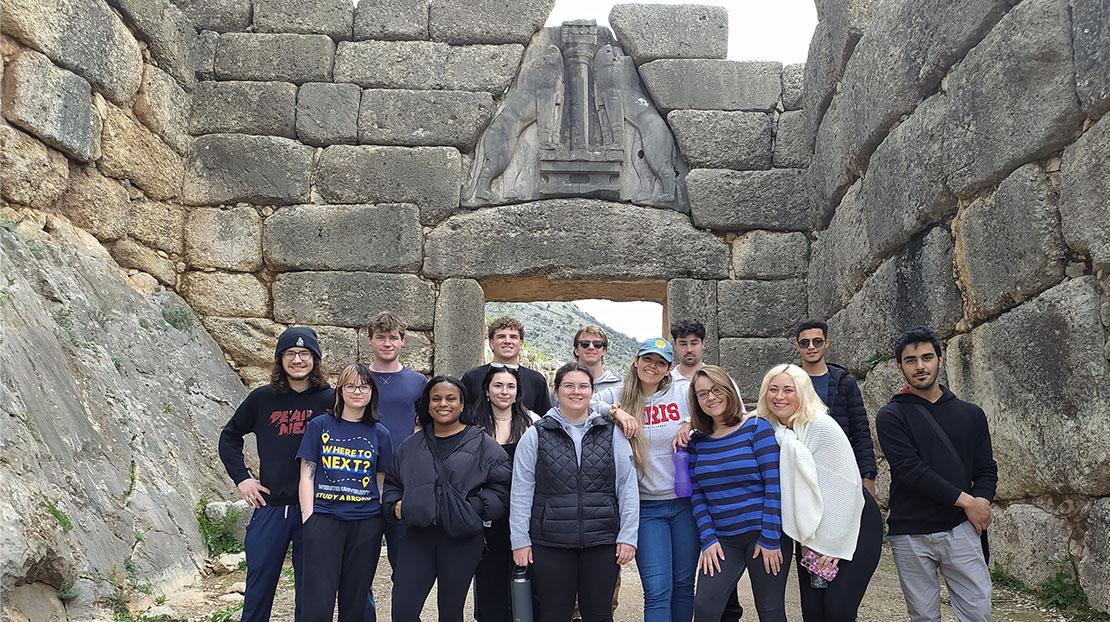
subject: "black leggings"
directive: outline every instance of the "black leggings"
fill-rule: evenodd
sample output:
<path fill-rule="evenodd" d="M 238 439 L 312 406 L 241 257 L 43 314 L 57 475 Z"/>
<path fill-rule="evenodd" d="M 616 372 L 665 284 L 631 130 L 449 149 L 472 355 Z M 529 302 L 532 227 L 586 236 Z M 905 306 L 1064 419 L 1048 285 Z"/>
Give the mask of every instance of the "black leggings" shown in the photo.
<path fill-rule="evenodd" d="M 852 622 L 856 620 L 857 612 L 870 580 L 877 567 L 882 549 L 882 518 L 877 503 L 870 493 L 864 490 L 865 505 L 862 513 L 857 545 L 851 561 L 841 560 L 838 564 L 838 574 L 824 589 L 811 587 L 809 572 L 798 565 L 798 574 L 802 612 L 804 622 Z M 797 561 L 801 559 L 801 547 L 795 544 Z"/>
<path fill-rule="evenodd" d="M 301 596 L 302 622 L 331 622 L 338 593 L 339 622 L 362 622 L 372 579 L 379 560 L 384 521 L 382 515 L 360 520 L 341 520 L 314 512 L 303 526 L 304 567 L 310 571 L 303 573 Z"/>
<path fill-rule="evenodd" d="M 491 526 L 485 530 L 485 551 L 475 576 L 475 587 L 474 610 L 476 622 L 508 622 L 512 620 L 512 609 L 510 588 L 514 563 L 512 557 L 508 520 L 501 519 L 492 522 Z"/>
<path fill-rule="evenodd" d="M 612 622 L 612 602 L 620 567 L 616 562 L 616 544 L 610 544 L 581 549 L 568 549 L 533 545 L 533 570 L 539 607 L 538 621 L 543 622 L 565 622 L 571 618 L 577 596 L 582 622 Z"/>
<path fill-rule="evenodd" d="M 789 564 L 784 561 L 778 575 L 767 574 L 762 556 L 753 558 L 759 532 L 751 532 L 737 536 L 723 536 L 718 539 L 724 553 L 724 558 L 721 562 L 721 571 L 711 576 L 698 571 L 694 603 L 694 622 L 719 622 L 731 594 L 735 593 L 737 583 L 746 569 L 749 573 L 758 617 L 761 622 L 786 622 L 785 603 L 785 593 Z M 784 553 L 789 552 L 784 546 Z"/>
<path fill-rule="evenodd" d="M 422 609 L 433 585 L 438 584 L 437 599 L 438 619 L 442 622 L 461 622 L 468 590 L 483 551 L 484 539 L 482 534 L 463 539 L 453 538 L 437 527 L 409 527 L 406 531 L 394 573 L 392 595 L 392 618 L 394 622 L 419 622 Z"/>

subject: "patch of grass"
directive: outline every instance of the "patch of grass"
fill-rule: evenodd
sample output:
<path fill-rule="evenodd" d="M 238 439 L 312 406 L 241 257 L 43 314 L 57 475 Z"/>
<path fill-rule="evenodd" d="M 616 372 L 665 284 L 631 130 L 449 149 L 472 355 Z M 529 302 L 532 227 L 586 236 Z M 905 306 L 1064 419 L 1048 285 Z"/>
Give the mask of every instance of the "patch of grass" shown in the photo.
<path fill-rule="evenodd" d="M 1009 569 L 1012 567 L 1014 558 L 1013 553 L 1007 553 L 1004 560 L 1000 564 L 997 560 L 990 566 L 990 575 L 993 585 L 1000 587 L 1018 591 L 1027 591 L 1028 589 L 1024 583 L 1012 575 Z"/>
<path fill-rule="evenodd" d="M 64 512 L 60 510 L 54 502 L 46 502 L 44 506 L 47 512 L 52 515 L 65 532 L 70 531 L 73 527 L 72 521 Z"/>
<path fill-rule="evenodd" d="M 240 604 L 231 605 L 212 612 L 209 618 L 209 622 L 231 622 L 236 619 L 236 615 L 243 607 L 243 603 L 238 603 Z"/>
<path fill-rule="evenodd" d="M 144 318 L 139 318 L 138 323 L 140 327 L 144 329 L 149 331 L 152 327 L 148 320 Z"/>
<path fill-rule="evenodd" d="M 1074 559 L 1070 556 L 1051 563 L 1056 571 L 1052 576 L 1043 583 L 1038 591 L 1039 599 L 1043 606 L 1061 610 L 1077 609 L 1082 610 L 1089 608 L 1087 595 L 1080 584 L 1074 566 Z"/>
<path fill-rule="evenodd" d="M 237 570 L 241 571 L 245 571 L 247 568 L 247 564 L 245 559 L 240 561 L 238 565 Z"/>
<path fill-rule="evenodd" d="M 0 229 L 3 229 L 4 231 L 13 232 L 17 223 L 9 219 L 4 217 L 0 217 Z"/>
<path fill-rule="evenodd" d="M 187 332 L 192 330 L 196 326 L 197 322 L 195 317 L 189 309 L 183 306 L 173 306 L 162 309 L 162 315 L 166 322 L 179 331 Z"/>
<path fill-rule="evenodd" d="M 123 361 L 120 357 L 114 356 L 111 359 L 113 365 L 117 372 L 121 372 L 123 365 Z"/>
<path fill-rule="evenodd" d="M 162 406 L 162 411 L 167 414 L 171 414 L 174 412 L 174 408 L 172 404 L 168 403 L 164 403 Z"/>
<path fill-rule="evenodd" d="M 204 513 L 208 500 L 202 498 L 198 504 L 196 514 L 201 534 L 211 557 L 216 557 L 225 553 L 239 553 L 244 549 L 235 534 L 235 527 L 239 518 L 239 510 L 231 509 L 220 519 L 213 521 Z"/>
<path fill-rule="evenodd" d="M 77 584 L 76 580 L 70 580 L 63 583 L 57 590 L 57 596 L 62 603 L 68 603 L 77 599 L 80 595 L 80 590 Z"/>
<path fill-rule="evenodd" d="M 148 596 L 153 594 L 154 589 L 152 583 L 149 581 L 144 581 L 137 583 L 133 586 L 135 591 Z"/>
<path fill-rule="evenodd" d="M 893 360 L 892 356 L 878 352 L 875 352 L 864 361 L 868 368 L 870 370 L 887 361 Z"/>
<path fill-rule="evenodd" d="M 161 606 L 165 604 L 167 600 L 166 594 L 159 594 L 155 599 L 155 603 L 157 606 Z"/>
<path fill-rule="evenodd" d="M 56 324 L 68 332 L 73 330 L 73 321 L 70 309 L 61 309 L 53 314 L 53 318 Z"/>
<path fill-rule="evenodd" d="M 292 567 L 284 567 L 281 571 L 281 576 L 287 580 L 291 585 L 295 583 L 295 575 L 294 571 Z"/>

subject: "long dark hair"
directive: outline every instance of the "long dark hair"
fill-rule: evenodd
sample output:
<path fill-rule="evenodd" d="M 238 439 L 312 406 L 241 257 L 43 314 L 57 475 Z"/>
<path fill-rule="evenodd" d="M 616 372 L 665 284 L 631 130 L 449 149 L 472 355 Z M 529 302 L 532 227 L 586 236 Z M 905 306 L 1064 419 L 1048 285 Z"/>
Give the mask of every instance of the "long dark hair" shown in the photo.
<path fill-rule="evenodd" d="M 518 370 L 510 367 L 490 367 L 486 374 L 482 385 L 484 394 L 478 401 L 473 414 L 475 420 L 490 436 L 496 438 L 492 404 L 488 397 L 489 388 L 495 375 L 501 373 L 509 374 L 514 378 L 517 387 L 516 396 L 510 407 L 511 418 L 509 442 L 514 443 L 518 441 L 532 423 L 531 418 L 521 402 L 521 388 Z"/>
<path fill-rule="evenodd" d="M 271 373 L 270 385 L 274 392 L 280 394 L 290 391 L 290 387 L 287 374 L 283 367 L 282 354 L 275 354 L 273 369 Z M 314 388 L 324 386 L 328 383 L 320 358 L 312 352 L 313 367 L 307 378 L 310 386 Z"/>
<path fill-rule="evenodd" d="M 453 385 L 459 392 L 463 408 L 460 418 L 460 422 L 467 423 L 473 420 L 469 413 L 471 409 L 466 389 L 462 382 L 456 377 L 445 375 L 437 375 L 427 382 L 416 404 L 416 423 L 421 428 L 430 428 L 433 424 L 433 420 L 430 414 L 430 392 L 437 384 L 446 383 Z"/>
<path fill-rule="evenodd" d="M 341 419 L 345 406 L 343 386 L 354 384 L 364 384 L 371 387 L 371 398 L 364 410 L 363 415 L 359 422 L 371 424 L 378 423 L 380 419 L 378 410 L 379 394 L 377 386 L 370 369 L 363 363 L 355 363 L 344 368 L 338 377 L 336 391 L 336 399 L 332 414 L 336 420 Z"/>

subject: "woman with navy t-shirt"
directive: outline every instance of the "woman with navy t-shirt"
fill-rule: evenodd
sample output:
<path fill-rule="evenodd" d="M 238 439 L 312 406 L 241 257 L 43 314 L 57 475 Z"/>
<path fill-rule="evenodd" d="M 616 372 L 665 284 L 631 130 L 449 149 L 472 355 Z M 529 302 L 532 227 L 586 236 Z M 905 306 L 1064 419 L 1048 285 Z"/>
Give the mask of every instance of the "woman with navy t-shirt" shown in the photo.
<path fill-rule="evenodd" d="M 378 562 L 384 526 L 380 492 L 383 486 L 384 471 L 391 463 L 392 445 L 389 433 L 378 420 L 378 393 L 369 367 L 359 362 L 344 369 L 339 377 L 334 410 L 329 416 L 319 416 L 309 422 L 297 455 L 301 462 L 299 497 L 303 523 L 304 568 L 309 569 L 305 574 L 302 606 L 304 622 L 331 622 L 338 594 L 339 622 L 362 622 L 369 590 Z"/>

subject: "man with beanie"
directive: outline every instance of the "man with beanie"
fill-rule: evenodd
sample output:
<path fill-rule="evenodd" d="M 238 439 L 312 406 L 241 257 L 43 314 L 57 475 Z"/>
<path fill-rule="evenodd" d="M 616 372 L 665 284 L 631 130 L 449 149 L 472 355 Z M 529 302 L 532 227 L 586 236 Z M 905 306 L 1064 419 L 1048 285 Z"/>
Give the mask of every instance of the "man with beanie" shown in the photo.
<path fill-rule="evenodd" d="M 278 339 L 270 382 L 251 391 L 222 430 L 219 441 L 219 454 L 228 474 L 253 512 L 245 537 L 247 571 L 242 622 L 266 621 L 270 619 L 272 604 L 286 552 L 292 542 L 296 597 L 295 619 L 300 621 L 301 553 L 301 517 L 298 500 L 299 463 L 295 457 L 308 421 L 335 406 L 335 392 L 328 384 L 320 364 L 321 352 L 315 331 L 307 327 L 293 327 L 285 330 Z M 244 435 L 255 434 L 260 467 L 256 478 L 247 467 L 243 455 Z"/>

